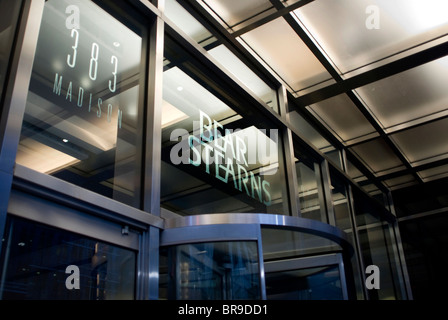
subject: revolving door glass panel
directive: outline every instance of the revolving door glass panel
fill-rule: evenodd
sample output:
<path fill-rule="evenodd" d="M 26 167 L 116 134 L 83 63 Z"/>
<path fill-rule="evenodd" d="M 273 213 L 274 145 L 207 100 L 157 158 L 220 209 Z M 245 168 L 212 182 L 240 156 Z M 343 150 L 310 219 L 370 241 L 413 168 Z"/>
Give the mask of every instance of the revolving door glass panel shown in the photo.
<path fill-rule="evenodd" d="M 161 278 L 161 282 L 165 282 L 166 290 L 161 298 L 180 300 L 216 300 L 261 299 L 261 292 L 259 263 L 257 245 L 257 241 L 230 241 L 228 242 L 215 242 L 186 244 L 168 247 L 163 258 L 167 270 L 165 279 Z"/>
<path fill-rule="evenodd" d="M 293 270 L 288 270 L 269 273 L 266 274 L 266 292 L 268 300 L 340 300 L 344 299 L 338 265 L 331 265 L 329 266 L 317 267 Z"/>

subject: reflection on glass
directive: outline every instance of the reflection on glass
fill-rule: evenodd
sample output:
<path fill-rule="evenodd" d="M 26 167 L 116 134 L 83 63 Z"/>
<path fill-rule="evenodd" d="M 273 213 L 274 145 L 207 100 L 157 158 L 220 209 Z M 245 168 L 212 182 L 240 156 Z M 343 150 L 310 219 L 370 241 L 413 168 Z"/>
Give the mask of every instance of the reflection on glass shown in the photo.
<path fill-rule="evenodd" d="M 164 208 L 185 215 L 221 212 L 249 212 L 289 214 L 287 202 L 282 198 L 287 194 L 282 162 L 280 161 L 281 147 L 277 130 L 253 125 L 250 119 L 244 119 L 208 89 L 210 80 L 203 81 L 197 76 L 196 71 L 191 72 L 191 66 L 170 62 L 165 68 L 163 80 L 162 147 L 162 168 L 161 203 Z M 173 61 L 175 57 L 168 57 L 168 61 Z"/>
<path fill-rule="evenodd" d="M 45 4 L 34 64 L 16 162 L 37 171 L 49 174 L 83 187 L 134 206 L 138 206 L 138 181 L 140 162 L 138 155 L 141 124 L 140 123 L 141 85 L 140 80 L 142 41 L 143 28 L 137 31 L 135 24 L 132 31 L 92 2 L 87 0 L 49 0 Z M 74 16 L 69 19 L 66 10 L 73 14 L 80 13 L 79 22 Z"/>
<path fill-rule="evenodd" d="M 209 53 L 222 65 L 228 70 L 252 92 L 275 111 L 278 112 L 277 96 L 276 91 L 271 88 L 264 82 L 245 64 L 231 52 L 228 48 L 223 45 L 221 45 L 209 50 Z"/>
<path fill-rule="evenodd" d="M 295 164 L 296 168 L 298 197 L 300 204 L 300 212 L 302 217 L 305 218 L 326 222 L 325 213 L 321 207 L 322 193 L 322 189 L 318 185 L 319 168 L 317 164 L 304 160 L 306 157 L 299 156 Z"/>
<path fill-rule="evenodd" d="M 369 290 L 369 299 L 389 300 L 398 298 L 399 281 L 398 276 L 399 275 L 396 262 L 398 258 L 396 255 L 398 251 L 391 247 L 397 245 L 387 241 L 385 231 L 389 232 L 389 223 L 378 218 L 379 205 L 375 205 L 370 199 L 358 192 L 353 192 L 354 198 L 356 218 L 359 238 L 363 260 L 365 266 L 372 265 L 378 266 L 381 272 L 380 280 L 381 290 Z"/>
<path fill-rule="evenodd" d="M 16 1 L 12 2 L 8 1 L 0 1 L 0 69 L 0 101 L 2 101 L 3 91 L 5 83 L 6 77 L 9 61 L 10 56 L 12 52 L 12 48 L 16 27 L 16 23 L 18 20 L 18 18 L 22 1 Z"/>
<path fill-rule="evenodd" d="M 190 244 L 175 246 L 168 249 L 167 263 L 168 273 L 167 284 L 162 284 L 167 286 L 167 298 L 178 300 L 218 300 L 257 299 L 261 298 L 257 245 L 255 241 L 248 242 L 221 242 Z"/>
<path fill-rule="evenodd" d="M 347 187 L 345 182 L 335 174 L 334 170 L 330 170 L 331 186 L 334 213 L 336 226 L 345 232 L 348 236 L 349 241 L 353 248 L 356 248 L 356 244 L 352 224 L 352 220 Z M 356 290 L 357 299 L 364 299 L 363 286 L 363 277 L 359 270 L 359 258 L 356 250 L 355 253 L 350 259 L 350 265 L 345 267 L 350 267 L 353 273 L 353 279 Z"/>
<path fill-rule="evenodd" d="M 334 150 L 334 148 L 329 141 L 322 136 L 318 131 L 295 110 L 291 110 L 288 114 L 290 123 L 294 129 L 298 132 L 313 145 L 324 153 Z"/>
<path fill-rule="evenodd" d="M 324 267 L 319 267 L 268 273 L 266 275 L 266 292 L 268 300 L 343 300 L 343 294 L 341 284 L 339 270 L 338 266 L 326 266 Z"/>
<path fill-rule="evenodd" d="M 9 221 L 6 228 L 7 232 L 1 248 L 2 256 L 0 260 L 3 271 L 0 286 L 0 298 L 7 300 L 134 300 L 136 256 L 134 252 L 82 236 L 32 222 L 14 218 Z M 66 268 L 71 265 L 79 268 L 79 289 L 69 290 L 66 285 L 66 279 L 73 273 L 66 273 Z M 69 283 L 75 285 L 75 280 Z"/>
<path fill-rule="evenodd" d="M 333 251 L 337 251 L 341 249 L 339 245 L 328 239 L 310 234 L 294 231 L 277 229 L 265 227 L 262 230 L 263 256 L 264 261 L 268 261 L 302 256 Z"/>

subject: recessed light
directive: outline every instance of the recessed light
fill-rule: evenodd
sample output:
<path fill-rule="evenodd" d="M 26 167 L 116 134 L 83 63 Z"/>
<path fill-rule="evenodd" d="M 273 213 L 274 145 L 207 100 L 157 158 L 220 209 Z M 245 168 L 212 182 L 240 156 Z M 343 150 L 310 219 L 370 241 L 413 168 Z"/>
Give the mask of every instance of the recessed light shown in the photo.
<path fill-rule="evenodd" d="M 183 91 L 184 88 L 182 86 L 178 86 L 177 89 L 179 91 Z"/>
<path fill-rule="evenodd" d="M 118 42 L 114 42 L 113 45 L 118 48 L 119 46 L 120 48 L 120 43 Z"/>
<path fill-rule="evenodd" d="M 62 139 L 63 142 L 66 143 L 68 142 L 68 139 Z"/>

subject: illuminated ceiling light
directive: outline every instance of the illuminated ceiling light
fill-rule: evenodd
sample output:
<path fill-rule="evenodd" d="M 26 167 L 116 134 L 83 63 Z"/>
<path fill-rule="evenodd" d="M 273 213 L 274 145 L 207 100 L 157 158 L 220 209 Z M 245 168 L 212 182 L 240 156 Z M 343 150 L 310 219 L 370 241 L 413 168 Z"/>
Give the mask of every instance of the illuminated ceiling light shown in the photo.
<path fill-rule="evenodd" d="M 68 141 L 68 139 L 65 139 L 65 138 L 61 140 L 65 143 L 69 142 Z"/>
<path fill-rule="evenodd" d="M 184 88 L 182 86 L 178 86 L 177 89 L 179 91 L 183 91 Z"/>
<path fill-rule="evenodd" d="M 114 42 L 113 45 L 118 48 L 119 46 L 120 48 L 120 43 L 118 42 Z"/>

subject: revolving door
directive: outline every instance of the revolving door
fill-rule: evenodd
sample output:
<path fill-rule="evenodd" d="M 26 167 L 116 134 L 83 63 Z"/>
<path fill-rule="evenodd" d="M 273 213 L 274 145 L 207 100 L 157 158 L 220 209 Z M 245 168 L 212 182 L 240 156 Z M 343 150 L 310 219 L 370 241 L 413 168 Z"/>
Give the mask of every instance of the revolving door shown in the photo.
<path fill-rule="evenodd" d="M 160 298 L 172 300 L 272 300 L 276 299 L 289 300 L 342 300 L 349 298 L 348 273 L 344 265 L 344 259 L 349 257 L 353 251 L 344 233 L 335 227 L 313 220 L 284 216 L 261 214 L 210 214 L 212 215 L 190 216 L 169 221 L 161 236 Z"/>

